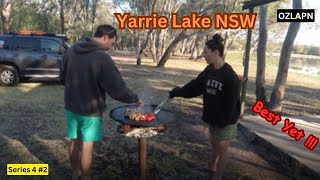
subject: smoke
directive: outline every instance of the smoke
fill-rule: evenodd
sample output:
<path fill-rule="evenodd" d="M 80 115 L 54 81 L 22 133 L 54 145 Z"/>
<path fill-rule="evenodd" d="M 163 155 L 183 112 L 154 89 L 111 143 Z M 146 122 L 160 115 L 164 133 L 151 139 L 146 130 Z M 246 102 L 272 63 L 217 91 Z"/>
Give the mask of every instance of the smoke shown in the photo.
<path fill-rule="evenodd" d="M 144 82 L 144 86 L 140 96 L 140 99 L 146 104 L 144 105 L 151 104 L 152 104 L 153 100 L 154 102 L 154 97 L 153 93 L 154 93 L 149 83 L 150 82 L 146 82 L 145 84 Z"/>

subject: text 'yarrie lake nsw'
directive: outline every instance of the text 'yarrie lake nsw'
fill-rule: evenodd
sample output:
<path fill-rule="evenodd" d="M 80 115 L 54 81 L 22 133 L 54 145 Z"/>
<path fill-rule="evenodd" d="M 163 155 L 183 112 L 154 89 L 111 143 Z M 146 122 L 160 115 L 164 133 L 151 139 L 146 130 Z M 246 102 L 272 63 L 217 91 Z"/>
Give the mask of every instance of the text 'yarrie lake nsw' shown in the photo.
<path fill-rule="evenodd" d="M 136 16 L 129 13 L 123 13 L 125 14 L 118 13 L 114 13 L 119 23 L 119 29 L 125 29 L 126 27 L 130 29 L 165 29 L 169 27 L 169 24 L 171 29 L 209 29 L 214 25 L 215 29 L 239 29 L 237 28 L 246 29 L 254 29 L 257 13 L 215 13 L 212 20 L 210 16 L 203 16 L 193 11 L 189 16 L 180 16 L 176 13 L 171 13 L 170 18 L 159 14 L 154 11 L 151 15 L 145 16 Z"/>
<path fill-rule="evenodd" d="M 267 121 L 271 123 L 274 126 L 282 120 L 281 115 L 276 113 L 269 110 L 261 100 L 257 100 L 255 104 L 252 107 L 252 111 L 258 114 Z M 299 129 L 294 122 L 292 122 L 287 117 L 284 121 L 284 124 L 282 128 L 282 132 L 287 133 L 289 136 L 297 141 L 300 141 L 304 136 L 305 138 L 305 132 L 303 129 Z M 319 142 L 319 138 L 312 134 L 310 134 L 307 138 L 304 143 L 304 146 L 310 150 L 314 150 L 318 144 Z"/>

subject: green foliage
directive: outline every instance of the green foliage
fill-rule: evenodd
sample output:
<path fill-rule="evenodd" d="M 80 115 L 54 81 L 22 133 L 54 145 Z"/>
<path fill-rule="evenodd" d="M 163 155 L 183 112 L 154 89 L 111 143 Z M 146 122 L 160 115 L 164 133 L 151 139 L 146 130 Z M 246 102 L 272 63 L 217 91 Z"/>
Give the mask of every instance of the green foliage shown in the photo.
<path fill-rule="evenodd" d="M 245 46 L 244 47 L 245 43 L 243 41 L 239 40 L 234 40 L 230 47 L 229 46 L 229 50 L 244 50 Z"/>
<path fill-rule="evenodd" d="M 296 54 L 303 54 L 304 52 L 305 46 L 303 45 L 295 45 L 293 48 L 293 53 Z"/>
<path fill-rule="evenodd" d="M 267 44 L 267 52 L 278 53 L 280 53 L 282 47 L 282 43 L 278 42 L 276 42 L 268 41 Z"/>
<path fill-rule="evenodd" d="M 290 68 L 296 70 L 301 70 L 303 68 L 295 66 L 291 66 Z"/>
<path fill-rule="evenodd" d="M 13 9 L 13 14 L 11 28 L 12 31 L 23 30 L 39 30 L 49 32 L 58 32 L 59 30 L 59 19 L 51 13 L 47 11 L 41 11 L 38 3 L 23 4 L 21 3 Z"/>
<path fill-rule="evenodd" d="M 295 54 L 299 54 L 312 55 L 319 56 L 320 54 L 320 47 L 315 46 L 299 45 L 295 45 L 293 49 L 293 53 Z"/>
<path fill-rule="evenodd" d="M 309 55 L 320 55 L 319 52 L 319 47 L 311 46 L 307 53 Z"/>

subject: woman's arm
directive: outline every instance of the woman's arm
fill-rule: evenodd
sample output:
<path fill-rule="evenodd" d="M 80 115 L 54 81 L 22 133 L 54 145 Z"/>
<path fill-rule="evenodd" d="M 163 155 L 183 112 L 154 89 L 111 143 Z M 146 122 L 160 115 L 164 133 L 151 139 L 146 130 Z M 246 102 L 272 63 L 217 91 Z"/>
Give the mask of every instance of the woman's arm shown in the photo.
<path fill-rule="evenodd" d="M 196 79 L 194 79 L 182 87 L 180 88 L 175 88 L 171 91 L 169 92 L 170 98 L 178 97 L 191 98 L 199 96 L 202 94 L 203 94 L 203 83 L 205 79 L 204 75 L 204 71 L 198 75 Z"/>
<path fill-rule="evenodd" d="M 219 118 L 217 118 L 218 123 L 217 123 L 219 127 L 224 127 L 227 125 L 232 123 L 235 119 L 236 118 L 238 118 L 240 107 L 239 101 L 240 99 L 240 83 L 237 77 L 233 75 L 231 75 L 226 78 L 224 97 L 223 111 L 220 112 L 220 114 Z"/>

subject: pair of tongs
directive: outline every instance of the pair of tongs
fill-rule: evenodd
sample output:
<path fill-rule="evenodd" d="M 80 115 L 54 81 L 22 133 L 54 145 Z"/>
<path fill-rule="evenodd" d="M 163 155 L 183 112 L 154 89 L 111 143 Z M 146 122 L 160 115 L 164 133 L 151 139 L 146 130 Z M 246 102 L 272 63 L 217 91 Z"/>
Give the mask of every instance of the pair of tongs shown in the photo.
<path fill-rule="evenodd" d="M 169 99 L 169 97 L 168 97 L 158 105 L 155 110 L 154 113 L 155 114 L 159 113 L 161 109 L 162 109 L 164 105 Z"/>

